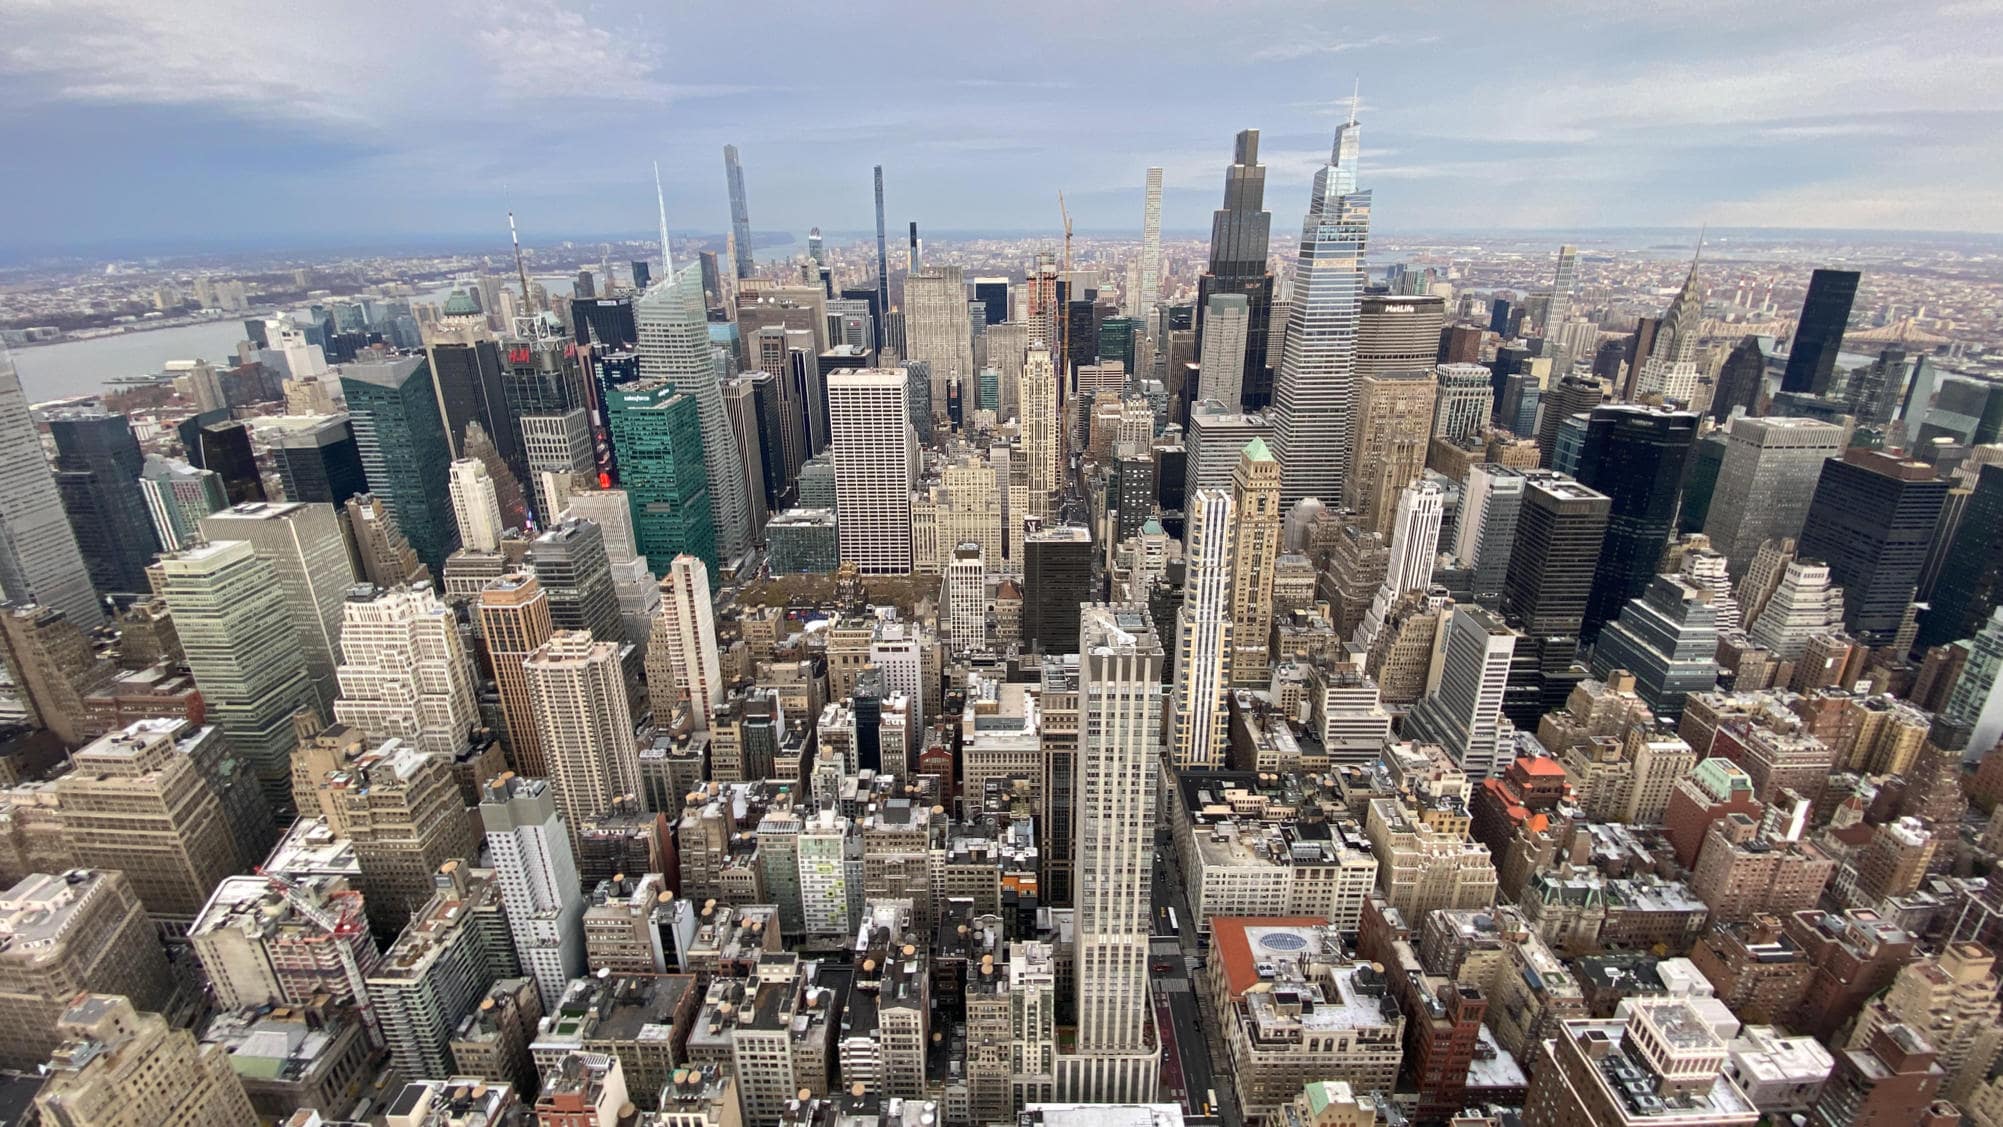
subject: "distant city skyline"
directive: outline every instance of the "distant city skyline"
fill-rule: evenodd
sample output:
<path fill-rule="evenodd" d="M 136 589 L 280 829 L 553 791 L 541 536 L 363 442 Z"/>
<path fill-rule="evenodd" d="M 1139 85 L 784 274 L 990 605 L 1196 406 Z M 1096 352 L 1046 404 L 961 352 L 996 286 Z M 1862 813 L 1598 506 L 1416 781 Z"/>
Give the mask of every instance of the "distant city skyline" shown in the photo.
<path fill-rule="evenodd" d="M 0 10 L 0 145 L 33 156 L 39 173 L 0 187 L 0 208 L 36 219 L 22 245 L 56 249 L 128 239 L 250 243 L 480 234 L 511 207 L 533 233 L 645 230 L 651 160 L 660 159 L 672 225 L 716 233 L 730 222 L 721 148 L 738 146 L 754 231 L 867 231 L 872 223 L 871 164 L 883 163 L 889 216 L 928 231 L 1054 229 L 1061 187 L 1080 231 L 1139 230 L 1146 167 L 1164 167 L 1163 228 L 1200 230 L 1238 128 L 1259 127 L 1276 222 L 1292 227 L 1353 81 L 1361 80 L 1366 177 L 1384 196 L 1373 222 L 1381 230 L 1713 225 L 2003 232 L 2003 201 L 1989 188 L 2003 171 L 2003 133 L 1992 111 L 2003 90 L 2003 10 L 1949 0 L 1916 6 L 1771 4 L 1752 10 L 1707 0 L 1561 12 L 1543 22 L 1466 4 L 1353 11 L 1291 1 L 1251 6 L 1228 21 L 1196 2 L 1080 8 L 1029 4 L 1009 13 L 1012 35 L 1051 27 L 1034 52 L 987 53 L 995 16 L 986 10 L 899 3 L 859 5 L 853 19 L 816 19 L 798 29 L 818 66 L 746 72 L 731 46 L 769 31 L 769 14 L 703 1 L 663 13 L 630 0 L 576 7 L 556 0 L 405 6 L 362 0 L 341 19 L 311 25 L 237 12 L 219 0 L 163 7 L 122 0 Z M 1183 97 L 1179 76 L 1205 74 L 1203 98 Z M 894 41 L 896 68 L 875 65 Z"/>

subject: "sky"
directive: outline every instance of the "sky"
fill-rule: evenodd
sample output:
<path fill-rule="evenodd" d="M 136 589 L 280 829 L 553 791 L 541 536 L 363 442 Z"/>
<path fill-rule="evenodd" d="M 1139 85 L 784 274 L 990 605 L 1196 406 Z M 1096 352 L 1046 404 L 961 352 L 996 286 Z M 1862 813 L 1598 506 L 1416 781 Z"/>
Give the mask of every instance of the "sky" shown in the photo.
<path fill-rule="evenodd" d="M 1380 231 L 1648 226 L 1771 226 L 2003 232 L 2003 4 L 1992 0 L 1828 0 L 1354 4 L 1328 0 L 1012 0 L 1008 3 L 733 0 L 7 0 L 0 4 L 0 233 L 13 249 L 96 250 L 120 246 L 275 247 L 502 235 L 512 207 L 528 240 L 646 232 L 655 228 L 651 162 L 659 160 L 673 230 L 712 234 L 729 224 L 721 146 L 741 149 L 753 229 L 855 231 L 873 227 L 871 165 L 883 164 L 891 229 L 1054 231 L 1061 188 L 1080 233 L 1138 230 L 1145 168 L 1165 167 L 1164 225 L 1172 231 L 1207 231 L 1238 128 L 1260 127 L 1276 238 L 1299 224 L 1311 177 L 1359 85 L 1363 175 Z"/>

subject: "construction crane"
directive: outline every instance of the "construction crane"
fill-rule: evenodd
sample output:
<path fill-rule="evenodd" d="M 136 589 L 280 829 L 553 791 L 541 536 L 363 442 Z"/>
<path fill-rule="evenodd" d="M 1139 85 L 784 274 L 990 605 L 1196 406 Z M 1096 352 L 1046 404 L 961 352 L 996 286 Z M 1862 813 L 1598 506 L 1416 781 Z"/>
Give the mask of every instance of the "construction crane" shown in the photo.
<path fill-rule="evenodd" d="M 365 979 L 354 957 L 350 939 L 363 929 L 352 918 L 336 919 L 307 897 L 297 882 L 283 875 L 266 871 L 261 873 L 272 889 L 280 893 L 289 905 L 307 920 L 326 931 L 334 946 L 348 984 L 373 1046 L 380 1048 L 385 1042 L 376 1018 L 369 1004 Z"/>

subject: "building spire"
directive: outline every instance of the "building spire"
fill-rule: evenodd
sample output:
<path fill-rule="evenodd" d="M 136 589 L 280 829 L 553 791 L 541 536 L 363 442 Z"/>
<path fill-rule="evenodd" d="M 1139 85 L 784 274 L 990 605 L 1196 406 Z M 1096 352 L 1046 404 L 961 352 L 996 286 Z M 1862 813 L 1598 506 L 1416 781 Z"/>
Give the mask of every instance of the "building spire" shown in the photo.
<path fill-rule="evenodd" d="M 673 271 L 668 228 L 664 198 L 659 174 L 658 161 L 654 161 L 653 168 L 659 213 L 660 237 L 663 256 L 663 279 L 672 279 Z"/>
<path fill-rule="evenodd" d="M 1352 96 L 1350 103 L 1349 125 L 1354 126 L 1357 120 L 1357 111 L 1360 98 L 1360 75 L 1355 80 Z"/>
<path fill-rule="evenodd" d="M 533 301 L 526 274 L 514 215 L 511 209 L 508 216 L 513 252 L 518 272 L 518 277 L 521 289 L 522 309 L 525 315 L 532 312 Z"/>

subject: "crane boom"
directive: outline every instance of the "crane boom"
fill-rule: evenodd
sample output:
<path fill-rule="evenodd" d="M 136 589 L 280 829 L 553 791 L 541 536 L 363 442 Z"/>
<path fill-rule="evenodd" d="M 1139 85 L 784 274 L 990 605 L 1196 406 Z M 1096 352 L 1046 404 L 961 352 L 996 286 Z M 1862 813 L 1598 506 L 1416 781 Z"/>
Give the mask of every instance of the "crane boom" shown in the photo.
<path fill-rule="evenodd" d="M 296 881 L 280 874 L 265 872 L 264 876 L 271 887 L 282 895 L 290 906 L 302 916 L 326 932 L 333 944 L 349 987 L 373 1045 L 380 1048 L 384 1043 L 382 1033 L 369 1002 L 365 980 L 346 937 L 353 929 L 349 924 L 336 919 L 306 898 Z"/>

